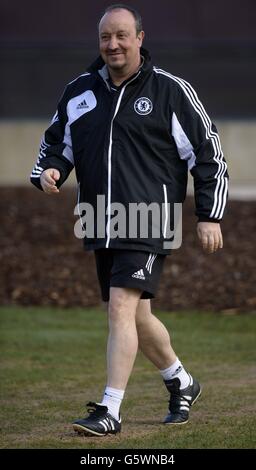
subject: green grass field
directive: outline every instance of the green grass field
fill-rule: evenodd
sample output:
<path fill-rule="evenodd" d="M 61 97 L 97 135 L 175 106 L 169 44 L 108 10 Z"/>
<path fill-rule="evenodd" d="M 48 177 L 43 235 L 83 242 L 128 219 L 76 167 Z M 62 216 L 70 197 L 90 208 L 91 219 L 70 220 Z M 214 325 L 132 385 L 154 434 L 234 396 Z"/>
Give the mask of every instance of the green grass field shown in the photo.
<path fill-rule="evenodd" d="M 1 448 L 69 448 L 90 449 L 121 448 L 125 449 L 150 448 L 162 449 L 195 448 L 255 448 L 255 335 L 256 315 L 227 316 L 216 314 L 190 312 L 176 313 L 158 312 L 157 316 L 162 320 L 171 333 L 173 346 L 188 370 L 198 378 L 204 387 L 202 397 L 191 410 L 190 423 L 179 427 L 163 426 L 160 421 L 166 415 L 168 398 L 159 373 L 142 355 L 138 355 L 122 407 L 123 430 L 120 435 L 100 438 L 79 436 L 73 432 L 71 424 L 73 420 L 83 416 L 85 403 L 91 400 L 100 401 L 105 383 L 105 351 L 107 335 L 106 314 L 100 310 L 29 308 L 0 308 L 1 331 Z"/>

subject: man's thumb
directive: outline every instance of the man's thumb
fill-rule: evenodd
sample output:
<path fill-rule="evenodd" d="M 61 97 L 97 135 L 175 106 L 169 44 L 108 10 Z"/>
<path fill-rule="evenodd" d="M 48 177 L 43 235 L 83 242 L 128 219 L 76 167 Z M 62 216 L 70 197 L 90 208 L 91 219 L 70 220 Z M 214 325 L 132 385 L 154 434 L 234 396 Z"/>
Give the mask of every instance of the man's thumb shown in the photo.
<path fill-rule="evenodd" d="M 58 170 L 54 169 L 52 173 L 52 176 L 55 181 L 59 180 L 60 176 L 60 172 Z"/>

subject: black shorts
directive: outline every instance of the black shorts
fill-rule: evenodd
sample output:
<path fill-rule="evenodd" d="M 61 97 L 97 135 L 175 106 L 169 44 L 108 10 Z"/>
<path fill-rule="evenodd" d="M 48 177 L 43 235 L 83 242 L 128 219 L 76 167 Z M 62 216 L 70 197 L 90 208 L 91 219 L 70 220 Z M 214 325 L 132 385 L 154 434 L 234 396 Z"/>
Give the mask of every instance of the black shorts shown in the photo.
<path fill-rule="evenodd" d="M 109 301 L 110 287 L 118 287 L 139 289 L 142 291 L 141 295 L 141 299 L 149 299 L 154 297 L 155 295 L 166 255 L 146 252 L 142 251 L 114 249 L 100 249 L 95 251 L 96 264 L 98 277 L 101 289 L 103 301 Z"/>

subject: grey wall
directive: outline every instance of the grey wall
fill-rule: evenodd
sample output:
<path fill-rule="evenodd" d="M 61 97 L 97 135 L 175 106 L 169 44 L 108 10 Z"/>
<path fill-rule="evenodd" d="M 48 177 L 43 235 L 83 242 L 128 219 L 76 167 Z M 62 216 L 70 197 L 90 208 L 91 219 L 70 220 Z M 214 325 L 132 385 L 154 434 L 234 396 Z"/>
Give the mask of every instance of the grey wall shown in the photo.
<path fill-rule="evenodd" d="M 256 80 L 256 2 L 252 0 L 217 0 L 210 2 L 203 0 L 160 0 L 156 2 L 152 0 L 130 1 L 125 2 L 134 6 L 142 13 L 146 35 L 145 46 L 149 48 L 156 64 L 190 81 L 198 92 L 210 115 L 223 118 L 255 118 L 256 100 L 255 86 Z M 72 2 L 65 0 L 58 1 L 48 0 L 37 2 L 31 0 L 17 1 L 1 0 L 0 11 L 0 61 L 1 65 L 0 84 L 0 96 L 1 116 L 5 118 L 18 118 L 49 117 L 55 110 L 56 104 L 65 84 L 83 72 L 97 53 L 97 41 L 96 24 L 103 10 L 111 1 L 93 1 L 77 0 Z"/>

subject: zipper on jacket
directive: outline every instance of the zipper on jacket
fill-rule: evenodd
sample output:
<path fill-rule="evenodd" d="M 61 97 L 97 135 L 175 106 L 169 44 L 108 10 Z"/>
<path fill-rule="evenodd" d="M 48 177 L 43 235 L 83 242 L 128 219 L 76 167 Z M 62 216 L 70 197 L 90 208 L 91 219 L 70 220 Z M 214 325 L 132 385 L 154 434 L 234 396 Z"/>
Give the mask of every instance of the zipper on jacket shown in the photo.
<path fill-rule="evenodd" d="M 163 237 L 166 238 L 167 229 L 168 215 L 168 204 L 167 193 L 167 189 L 165 184 L 163 184 L 164 200 L 165 215 L 164 224 Z"/>
<path fill-rule="evenodd" d="M 108 155 L 108 193 L 107 210 L 108 216 L 106 228 L 107 239 L 105 247 L 109 249 L 110 237 L 110 233 L 111 211 L 111 167 L 112 149 L 113 139 L 112 141 L 113 129 L 113 123 L 117 113 L 120 107 L 121 101 L 125 90 L 128 85 L 136 79 L 140 75 L 141 71 L 139 71 L 137 75 L 131 80 L 125 84 L 123 88 L 121 89 L 120 93 L 115 110 L 114 114 L 111 121 L 110 132 L 109 142 Z"/>

